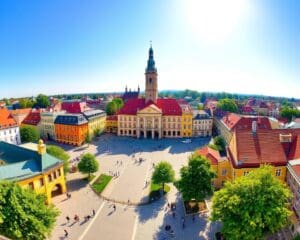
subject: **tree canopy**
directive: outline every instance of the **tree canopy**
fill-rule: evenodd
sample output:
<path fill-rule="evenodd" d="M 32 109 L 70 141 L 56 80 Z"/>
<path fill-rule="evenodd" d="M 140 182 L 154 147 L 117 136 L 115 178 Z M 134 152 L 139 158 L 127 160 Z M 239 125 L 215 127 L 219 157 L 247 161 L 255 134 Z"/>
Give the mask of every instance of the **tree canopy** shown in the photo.
<path fill-rule="evenodd" d="M 164 189 L 164 184 L 166 183 L 173 182 L 175 177 L 175 173 L 173 169 L 171 164 L 167 162 L 163 161 L 156 165 L 152 176 L 152 180 L 154 184 L 162 184 L 162 189 Z"/>
<path fill-rule="evenodd" d="M 0 184 L 0 234 L 1 234 L 10 238 L 20 240 L 39 240 L 46 239 L 50 234 L 54 226 L 57 217 L 59 213 L 57 209 L 55 209 L 53 205 L 45 205 L 46 197 L 43 195 L 38 195 L 31 190 L 20 187 L 17 183 L 5 181 L 1 181 Z"/>
<path fill-rule="evenodd" d="M 96 159 L 94 155 L 90 153 L 87 153 L 83 155 L 79 163 L 78 164 L 78 168 L 81 173 L 88 174 L 89 178 L 90 178 L 91 173 L 97 172 L 99 168 L 99 164 Z"/>
<path fill-rule="evenodd" d="M 70 169 L 69 164 L 70 155 L 64 151 L 64 149 L 58 146 L 52 145 L 47 145 L 46 152 L 47 150 L 47 153 L 63 161 L 64 163 L 64 172 L 65 174 L 69 172 Z"/>
<path fill-rule="evenodd" d="M 175 184 L 178 189 L 182 194 L 184 201 L 189 201 L 194 199 L 198 202 L 203 200 L 207 195 L 211 195 L 213 192 L 212 180 L 216 175 L 214 171 L 211 167 L 209 160 L 197 154 L 194 154 L 189 157 L 188 166 L 185 166 L 180 169 L 180 178 Z"/>
<path fill-rule="evenodd" d="M 289 123 L 291 121 L 293 117 L 297 117 L 296 118 L 300 117 L 300 110 L 298 110 L 298 109 L 285 106 L 284 107 L 280 109 L 280 116 L 288 119 Z"/>
<path fill-rule="evenodd" d="M 50 101 L 48 97 L 48 96 L 41 94 L 39 94 L 36 98 L 36 102 L 35 106 L 41 108 L 46 108 L 50 106 Z"/>
<path fill-rule="evenodd" d="M 37 129 L 35 127 L 26 125 L 27 126 L 21 126 L 20 128 L 20 132 L 21 140 L 23 143 L 30 142 L 34 142 L 36 143 L 39 139 L 39 133 Z"/>
<path fill-rule="evenodd" d="M 117 102 L 112 101 L 108 103 L 106 107 L 106 111 L 107 115 L 112 115 L 116 114 L 117 110 L 118 112 L 118 107 L 116 103 Z"/>
<path fill-rule="evenodd" d="M 233 99 L 225 98 L 223 99 L 222 99 L 218 102 L 217 107 L 219 109 L 223 111 L 226 111 L 236 113 L 238 112 L 238 107 L 236 103 Z"/>
<path fill-rule="evenodd" d="M 35 102 L 32 100 L 28 98 L 23 98 L 19 100 L 20 108 L 32 108 L 34 106 Z"/>
<path fill-rule="evenodd" d="M 123 99 L 121 98 L 114 98 L 113 101 L 114 102 L 117 104 L 117 109 L 119 110 L 124 104 Z"/>
<path fill-rule="evenodd" d="M 214 143 L 217 147 L 220 152 L 221 150 L 221 152 L 225 150 L 226 144 L 225 139 L 220 135 L 218 136 L 217 136 L 213 139 Z"/>
<path fill-rule="evenodd" d="M 288 219 L 291 213 L 289 209 L 289 204 L 290 192 L 282 182 L 273 176 L 274 168 L 270 166 L 264 166 L 256 170 L 251 171 L 248 175 L 238 178 L 232 182 L 226 182 L 224 187 L 213 195 L 212 203 L 212 220 L 219 220 L 223 222 L 222 232 L 226 239 L 239 240 L 239 239 L 252 240 L 261 239 L 265 234 L 270 232 L 273 233 L 282 228 L 288 223 Z"/>

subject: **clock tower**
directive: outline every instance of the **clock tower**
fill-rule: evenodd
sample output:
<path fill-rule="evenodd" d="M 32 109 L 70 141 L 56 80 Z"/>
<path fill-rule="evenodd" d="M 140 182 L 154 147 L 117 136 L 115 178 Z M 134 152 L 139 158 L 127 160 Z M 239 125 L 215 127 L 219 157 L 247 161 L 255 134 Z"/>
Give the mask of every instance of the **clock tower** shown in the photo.
<path fill-rule="evenodd" d="M 149 51 L 149 55 L 145 72 L 145 97 L 146 103 L 149 101 L 153 101 L 155 104 L 156 102 L 158 97 L 157 76 L 157 70 L 155 66 L 154 55 L 154 53 L 151 44 Z"/>

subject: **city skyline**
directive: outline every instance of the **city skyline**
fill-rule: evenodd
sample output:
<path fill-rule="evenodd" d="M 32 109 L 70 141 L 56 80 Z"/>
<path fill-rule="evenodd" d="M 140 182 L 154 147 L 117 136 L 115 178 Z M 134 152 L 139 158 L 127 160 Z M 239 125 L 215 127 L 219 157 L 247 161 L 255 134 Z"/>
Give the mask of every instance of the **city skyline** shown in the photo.
<path fill-rule="evenodd" d="M 1 3 L 0 14 L 0 29 L 4 36 L 0 40 L 0 80 L 1 84 L 0 97 L 22 97 L 36 95 L 40 93 L 49 94 L 105 92 L 123 92 L 126 85 L 133 90 L 139 85 L 144 92 L 144 75 L 150 39 L 152 40 L 159 81 L 158 90 L 179 90 L 190 89 L 200 91 L 272 95 L 272 96 L 299 97 L 300 55 L 300 34 L 297 28 L 300 24 L 300 16 L 296 16 L 300 9 L 300 3 L 295 0 L 284 1 L 230 0 L 225 2 L 214 0 L 209 2 L 192 0 L 184 1 L 129 1 L 125 3 L 92 1 L 87 4 L 79 1 L 52 1 L 48 3 L 33 2 L 29 4 L 18 1 L 5 1 Z"/>

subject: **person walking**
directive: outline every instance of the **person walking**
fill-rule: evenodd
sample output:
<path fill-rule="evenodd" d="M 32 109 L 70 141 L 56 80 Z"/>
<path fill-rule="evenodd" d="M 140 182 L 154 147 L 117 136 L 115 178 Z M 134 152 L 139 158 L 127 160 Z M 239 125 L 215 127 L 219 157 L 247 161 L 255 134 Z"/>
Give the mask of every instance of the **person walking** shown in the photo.
<path fill-rule="evenodd" d="M 64 234 L 65 232 L 64 237 L 67 238 L 68 236 L 68 232 L 65 228 L 64 230 Z"/>
<path fill-rule="evenodd" d="M 92 213 L 94 217 L 95 215 L 95 210 L 93 208 Z"/>
<path fill-rule="evenodd" d="M 66 216 L 66 219 L 69 224 L 70 218 L 69 216 L 68 216 Z"/>

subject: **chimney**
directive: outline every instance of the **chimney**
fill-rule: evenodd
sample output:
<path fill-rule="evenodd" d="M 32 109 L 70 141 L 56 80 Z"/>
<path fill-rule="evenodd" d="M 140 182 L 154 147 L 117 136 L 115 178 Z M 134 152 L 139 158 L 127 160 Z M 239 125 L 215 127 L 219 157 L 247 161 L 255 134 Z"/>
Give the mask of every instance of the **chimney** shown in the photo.
<path fill-rule="evenodd" d="M 46 145 L 44 143 L 42 139 L 40 139 L 38 143 L 38 149 L 37 149 L 39 154 L 42 155 L 46 153 Z"/>

